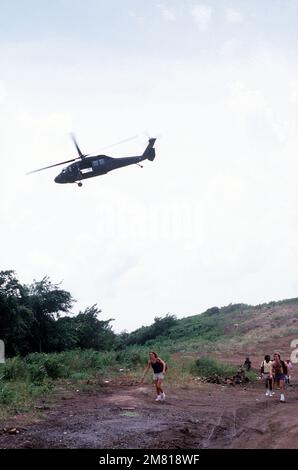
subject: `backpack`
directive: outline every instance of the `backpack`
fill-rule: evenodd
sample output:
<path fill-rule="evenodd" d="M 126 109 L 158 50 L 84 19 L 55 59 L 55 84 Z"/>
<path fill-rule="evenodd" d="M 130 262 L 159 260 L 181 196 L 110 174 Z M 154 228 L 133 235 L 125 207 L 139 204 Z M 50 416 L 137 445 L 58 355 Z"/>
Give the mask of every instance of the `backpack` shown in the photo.
<path fill-rule="evenodd" d="M 287 367 L 284 361 L 280 360 L 279 363 L 275 364 L 274 369 L 275 367 L 275 374 L 277 375 L 284 374 L 282 375 L 287 375 Z"/>
<path fill-rule="evenodd" d="M 283 374 L 287 375 L 288 371 L 287 367 L 284 361 L 281 361 L 282 368 Z"/>

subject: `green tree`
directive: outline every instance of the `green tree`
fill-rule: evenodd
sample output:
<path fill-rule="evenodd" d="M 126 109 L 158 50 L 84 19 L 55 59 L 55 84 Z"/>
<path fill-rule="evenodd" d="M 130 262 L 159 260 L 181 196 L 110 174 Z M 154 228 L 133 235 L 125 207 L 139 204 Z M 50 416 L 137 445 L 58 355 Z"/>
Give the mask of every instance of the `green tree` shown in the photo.
<path fill-rule="evenodd" d="M 23 354 L 30 351 L 31 332 L 31 328 L 33 320 L 33 316 L 32 311 L 28 308 L 26 306 L 28 298 L 28 289 L 20 283 L 16 277 L 15 272 L 10 270 L 0 272 L 0 338 L 5 341 L 6 353 L 9 356 L 19 354 Z"/>
<path fill-rule="evenodd" d="M 101 311 L 94 305 L 81 312 L 76 316 L 69 316 L 74 300 L 70 293 L 60 288 L 60 285 L 53 284 L 47 276 L 40 281 L 34 281 L 30 286 L 22 285 L 18 280 L 13 270 L 0 271 L 0 337 L 5 343 L 7 356 L 23 355 L 33 352 L 51 352 L 77 348 L 93 348 L 97 350 L 111 349 L 116 336 L 110 325 L 111 319 L 104 321 L 98 318 Z"/>
<path fill-rule="evenodd" d="M 78 346 L 82 348 L 92 348 L 96 350 L 106 350 L 111 348 L 115 339 L 115 336 L 110 325 L 111 319 L 103 321 L 98 319 L 98 316 L 101 312 L 96 305 L 86 308 L 84 312 L 80 312 L 74 319 L 76 326 L 76 330 L 78 338 Z"/>
<path fill-rule="evenodd" d="M 59 352 L 61 351 L 74 349 L 78 347 L 79 339 L 75 319 L 68 316 L 64 316 L 57 319 L 55 323 L 55 335 L 51 339 L 51 346 L 53 350 Z"/>
<path fill-rule="evenodd" d="M 136 330 L 129 335 L 126 339 L 126 345 L 140 344 L 144 344 L 148 341 L 160 336 L 167 336 L 171 327 L 175 325 L 177 321 L 176 316 L 168 314 L 164 317 L 155 317 L 152 325 L 148 326 L 144 326 Z"/>
<path fill-rule="evenodd" d="M 34 321 L 32 328 L 34 339 L 34 351 L 45 352 L 49 352 L 54 351 L 55 347 L 56 321 L 62 313 L 68 313 L 74 301 L 70 293 L 60 288 L 59 285 L 52 284 L 47 276 L 40 281 L 36 281 L 29 286 L 29 304 L 34 316 Z"/>

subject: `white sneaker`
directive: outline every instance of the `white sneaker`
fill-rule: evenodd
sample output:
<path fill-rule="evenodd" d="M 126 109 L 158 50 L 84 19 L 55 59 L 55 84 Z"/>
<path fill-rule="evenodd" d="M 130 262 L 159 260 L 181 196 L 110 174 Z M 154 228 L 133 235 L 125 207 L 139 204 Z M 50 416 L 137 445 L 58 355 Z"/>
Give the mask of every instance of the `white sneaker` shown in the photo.
<path fill-rule="evenodd" d="M 280 398 L 280 402 L 285 402 L 285 398 L 284 394 L 281 394 Z"/>
<path fill-rule="evenodd" d="M 265 395 L 268 396 L 269 396 L 269 391 L 267 390 Z"/>
<path fill-rule="evenodd" d="M 159 394 L 155 400 L 156 401 L 161 401 L 162 400 L 162 396 L 160 395 Z"/>
<path fill-rule="evenodd" d="M 270 392 L 269 395 L 269 397 L 272 397 L 273 395 L 274 394 Z"/>
<path fill-rule="evenodd" d="M 161 400 L 164 401 L 166 397 L 164 391 L 161 395 Z"/>

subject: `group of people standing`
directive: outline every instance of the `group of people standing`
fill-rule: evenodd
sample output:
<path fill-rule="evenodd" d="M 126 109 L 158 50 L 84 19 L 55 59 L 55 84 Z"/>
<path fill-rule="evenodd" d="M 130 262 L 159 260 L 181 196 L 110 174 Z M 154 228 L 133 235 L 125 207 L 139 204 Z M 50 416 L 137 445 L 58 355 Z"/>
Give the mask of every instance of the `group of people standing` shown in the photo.
<path fill-rule="evenodd" d="M 280 353 L 276 352 L 271 360 L 270 355 L 265 355 L 260 367 L 261 376 L 264 380 L 266 391 L 265 395 L 271 397 L 275 394 L 274 390 L 280 390 L 280 401 L 285 403 L 285 384 L 290 385 L 291 374 L 291 370 L 293 366 L 290 360 L 282 361 Z M 151 367 L 153 370 L 153 376 L 156 392 L 156 401 L 165 401 L 165 394 L 163 388 L 163 382 L 167 369 L 167 363 L 158 356 L 156 352 L 152 351 L 149 354 L 149 359 L 141 381 L 142 382 Z M 246 358 L 244 366 L 248 372 L 251 368 L 251 362 L 249 358 Z"/>
<path fill-rule="evenodd" d="M 292 365 L 290 360 L 285 361 L 281 360 L 281 355 L 277 352 L 273 354 L 273 359 L 272 361 L 270 355 L 265 355 L 263 360 L 261 364 L 261 375 L 264 380 L 265 384 L 266 392 L 266 396 L 272 397 L 275 394 L 274 389 L 280 390 L 280 402 L 285 402 L 285 385 L 290 383 L 290 373 Z"/>

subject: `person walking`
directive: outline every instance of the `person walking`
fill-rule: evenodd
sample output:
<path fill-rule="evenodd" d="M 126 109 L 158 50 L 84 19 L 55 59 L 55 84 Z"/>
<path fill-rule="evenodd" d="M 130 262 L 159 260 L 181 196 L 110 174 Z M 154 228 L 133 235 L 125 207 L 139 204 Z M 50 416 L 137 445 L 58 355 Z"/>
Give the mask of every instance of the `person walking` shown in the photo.
<path fill-rule="evenodd" d="M 261 375 L 264 380 L 265 384 L 266 391 L 265 395 L 271 397 L 273 396 L 273 386 L 272 388 L 273 382 L 272 372 L 271 370 L 272 366 L 272 362 L 269 355 L 265 355 L 263 360 L 261 364 Z"/>
<path fill-rule="evenodd" d="M 165 394 L 163 388 L 163 380 L 165 376 L 166 372 L 166 362 L 159 358 L 156 352 L 152 351 L 149 354 L 149 360 L 146 368 L 145 368 L 141 383 L 143 383 L 145 377 L 151 366 L 153 370 L 153 378 L 157 394 L 156 401 L 165 401 Z"/>
<path fill-rule="evenodd" d="M 275 380 L 277 388 L 281 390 L 280 401 L 281 402 L 285 402 L 285 393 L 284 395 L 285 385 L 286 375 L 288 374 L 288 370 L 287 366 L 285 362 L 281 360 L 281 357 L 279 353 L 275 353 L 273 357 L 273 361 L 271 367 L 271 375 L 275 377 Z"/>

